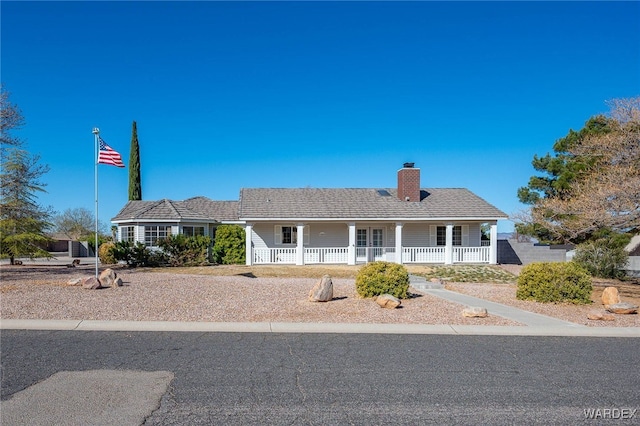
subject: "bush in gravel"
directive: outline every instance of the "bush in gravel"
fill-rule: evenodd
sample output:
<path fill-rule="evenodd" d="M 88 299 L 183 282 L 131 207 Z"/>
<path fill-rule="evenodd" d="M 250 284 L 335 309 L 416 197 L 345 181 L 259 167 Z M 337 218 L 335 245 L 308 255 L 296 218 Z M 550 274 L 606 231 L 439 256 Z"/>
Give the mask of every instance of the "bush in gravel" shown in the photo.
<path fill-rule="evenodd" d="M 390 294 L 398 298 L 403 299 L 408 298 L 409 276 L 407 269 L 402 265 L 394 263 L 378 261 L 370 263 L 360 268 L 357 274 L 355 283 L 357 292 L 360 296 L 366 298 L 386 294 Z"/>
<path fill-rule="evenodd" d="M 629 238 L 613 238 L 609 237 L 586 242 L 578 245 L 576 251 L 573 261 L 585 268 L 588 272 L 594 276 L 604 278 L 623 278 L 626 274 L 624 269 L 628 260 L 628 253 L 623 249 L 628 242 Z"/>
<path fill-rule="evenodd" d="M 522 300 L 534 300 L 540 302 L 568 302 L 576 304 L 591 304 L 592 284 L 591 277 L 588 272 L 577 264 L 572 262 L 559 262 L 555 263 L 543 262 L 529 264 L 523 268 L 518 278 L 516 298 Z"/>
<path fill-rule="evenodd" d="M 164 263 L 164 255 L 161 251 L 153 252 L 143 244 L 139 242 L 133 244 L 127 241 L 116 242 L 113 251 L 113 255 L 117 261 L 125 261 L 127 265 L 132 267 L 143 266 L 156 266 L 161 263 Z"/>
<path fill-rule="evenodd" d="M 118 263 L 114 256 L 114 252 L 115 244 L 112 242 L 104 242 L 99 247 L 98 256 L 102 264 L 113 264 Z"/>
<path fill-rule="evenodd" d="M 171 266 L 199 266 L 208 264 L 208 250 L 211 243 L 211 238 L 207 236 L 195 236 L 189 237 L 182 234 L 168 236 L 158 241 L 159 246 L 167 257 L 167 260 Z"/>

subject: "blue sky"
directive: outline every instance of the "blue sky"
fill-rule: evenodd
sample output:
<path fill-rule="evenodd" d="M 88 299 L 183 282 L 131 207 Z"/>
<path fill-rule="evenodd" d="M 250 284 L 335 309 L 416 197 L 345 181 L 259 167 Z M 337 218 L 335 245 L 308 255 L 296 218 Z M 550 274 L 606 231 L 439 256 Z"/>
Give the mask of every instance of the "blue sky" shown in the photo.
<path fill-rule="evenodd" d="M 1 81 L 25 116 L 26 124 L 18 133 L 52 170 L 44 177 L 48 190 L 38 200 L 60 212 L 76 206 L 94 210 L 94 140 L 91 129 L 99 126 L 102 138 L 128 161 L 132 120 L 137 121 L 141 155 L 143 199 L 182 199 L 202 195 L 218 200 L 236 200 L 242 187 L 395 187 L 397 170 L 407 161 L 421 168 L 422 187 L 467 187 L 510 215 L 525 207 L 518 203 L 516 192 L 534 172 L 530 164 L 534 154 L 544 155 L 570 129 L 580 129 L 589 117 L 607 111 L 606 100 L 640 96 L 640 2 L 78 2 L 1 2 Z M 99 168 L 100 221 L 108 222 L 127 201 L 128 170 L 102 164 Z M 500 232 L 512 230 L 511 221 L 501 221 Z"/>

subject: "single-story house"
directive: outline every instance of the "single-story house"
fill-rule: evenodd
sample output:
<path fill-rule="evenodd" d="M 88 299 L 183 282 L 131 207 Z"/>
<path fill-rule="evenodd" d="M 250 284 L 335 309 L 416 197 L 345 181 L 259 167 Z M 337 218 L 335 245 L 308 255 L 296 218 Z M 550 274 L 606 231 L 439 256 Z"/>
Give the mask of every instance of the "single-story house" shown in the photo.
<path fill-rule="evenodd" d="M 216 227 L 221 224 L 238 224 L 244 227 L 246 234 L 246 264 L 355 264 L 381 260 L 405 264 L 414 263 L 452 264 L 457 263 L 497 264 L 497 220 L 509 218 L 506 214 L 468 190 L 461 188 L 420 188 L 420 170 L 412 163 L 407 163 L 397 172 L 397 188 L 242 188 L 238 201 L 214 201 L 202 196 L 181 201 L 129 201 L 112 220 L 118 227 L 118 240 L 139 241 L 154 247 L 158 238 L 177 233 L 189 235 L 214 235 Z M 483 229 L 489 229 L 489 239 L 483 237 Z"/>

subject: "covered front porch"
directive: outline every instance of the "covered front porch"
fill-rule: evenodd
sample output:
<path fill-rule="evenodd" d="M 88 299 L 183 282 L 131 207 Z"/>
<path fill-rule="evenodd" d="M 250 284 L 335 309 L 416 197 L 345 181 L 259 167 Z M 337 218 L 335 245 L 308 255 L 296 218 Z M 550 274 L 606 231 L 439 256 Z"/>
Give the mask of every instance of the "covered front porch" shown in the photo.
<path fill-rule="evenodd" d="M 482 237 L 481 222 L 467 222 L 462 224 L 450 223 L 409 223 L 360 223 L 338 224 L 334 223 L 262 224 L 246 224 L 247 265 L 258 264 L 283 264 L 300 265 L 323 264 L 341 264 L 352 265 L 378 261 L 385 261 L 403 264 L 459 264 L 472 263 L 497 264 L 497 223 L 489 223 L 483 228 L 488 230 L 488 240 Z"/>

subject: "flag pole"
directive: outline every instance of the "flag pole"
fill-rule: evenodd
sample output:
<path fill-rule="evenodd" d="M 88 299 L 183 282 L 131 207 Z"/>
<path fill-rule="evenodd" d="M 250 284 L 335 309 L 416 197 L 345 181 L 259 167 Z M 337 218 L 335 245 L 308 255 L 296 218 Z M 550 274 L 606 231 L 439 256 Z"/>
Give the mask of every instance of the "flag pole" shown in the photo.
<path fill-rule="evenodd" d="M 95 164 L 94 168 L 95 194 L 95 244 L 94 248 L 95 260 L 95 278 L 98 279 L 98 214 L 98 142 L 99 128 L 93 128 L 94 140 L 94 149 L 95 157 L 94 155 Z"/>

